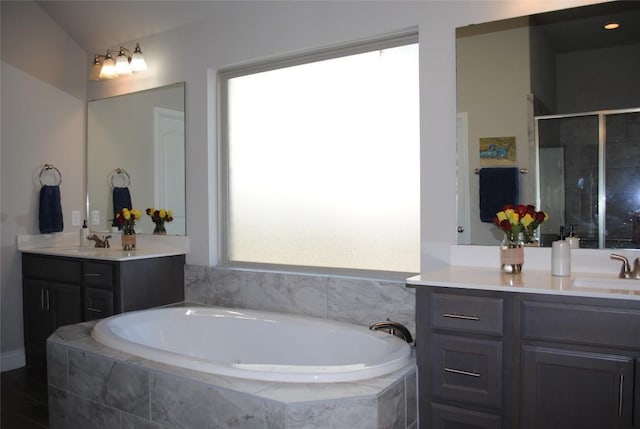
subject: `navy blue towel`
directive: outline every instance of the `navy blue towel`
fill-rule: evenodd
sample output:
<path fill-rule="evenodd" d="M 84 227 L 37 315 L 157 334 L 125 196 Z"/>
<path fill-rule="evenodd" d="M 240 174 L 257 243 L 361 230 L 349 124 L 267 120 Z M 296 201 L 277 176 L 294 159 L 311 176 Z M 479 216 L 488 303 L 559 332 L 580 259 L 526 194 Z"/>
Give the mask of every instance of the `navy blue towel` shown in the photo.
<path fill-rule="evenodd" d="M 121 212 L 122 208 L 132 209 L 131 196 L 128 187 L 113 187 L 113 203 L 114 215 L 113 219 L 112 226 L 119 226 L 116 220 L 116 214 Z"/>
<path fill-rule="evenodd" d="M 492 222 L 497 212 L 501 210 L 505 204 L 510 204 L 517 205 L 519 197 L 519 170 L 515 167 L 504 167 L 502 168 L 481 168 L 479 174 L 479 194 L 480 216 L 482 222 Z"/>
<path fill-rule="evenodd" d="M 60 189 L 58 185 L 43 185 L 40 191 L 39 206 L 39 229 L 41 233 L 48 233 L 59 232 L 63 230 L 63 217 L 61 203 Z"/>

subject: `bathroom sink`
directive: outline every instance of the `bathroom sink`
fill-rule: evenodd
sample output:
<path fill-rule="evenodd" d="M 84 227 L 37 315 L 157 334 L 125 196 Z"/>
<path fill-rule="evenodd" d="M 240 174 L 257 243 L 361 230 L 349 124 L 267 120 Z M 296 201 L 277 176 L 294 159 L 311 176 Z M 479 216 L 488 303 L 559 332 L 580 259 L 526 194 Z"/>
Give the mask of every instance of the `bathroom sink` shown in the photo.
<path fill-rule="evenodd" d="M 576 287 L 596 289 L 619 290 L 623 290 L 640 291 L 640 280 L 634 279 L 606 278 L 576 278 L 573 282 L 573 286 Z"/>

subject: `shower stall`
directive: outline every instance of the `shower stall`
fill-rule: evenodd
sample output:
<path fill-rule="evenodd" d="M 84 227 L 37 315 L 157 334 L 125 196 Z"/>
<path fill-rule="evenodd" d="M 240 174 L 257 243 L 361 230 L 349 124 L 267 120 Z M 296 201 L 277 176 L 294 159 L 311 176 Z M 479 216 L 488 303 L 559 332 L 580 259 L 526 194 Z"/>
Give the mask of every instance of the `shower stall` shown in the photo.
<path fill-rule="evenodd" d="M 548 245 L 558 237 L 561 224 L 567 228 L 572 224 L 583 248 L 640 248 L 640 109 L 610 110 L 575 114 L 535 116 L 536 172 L 537 206 L 549 213 L 549 221 L 540 226 L 540 238 L 543 245 Z"/>

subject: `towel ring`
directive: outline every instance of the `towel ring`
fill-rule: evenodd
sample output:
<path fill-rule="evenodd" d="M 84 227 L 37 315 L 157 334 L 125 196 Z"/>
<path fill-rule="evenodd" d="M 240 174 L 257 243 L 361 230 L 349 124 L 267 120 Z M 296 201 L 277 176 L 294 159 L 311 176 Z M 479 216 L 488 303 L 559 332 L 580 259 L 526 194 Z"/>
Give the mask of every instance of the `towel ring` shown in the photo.
<path fill-rule="evenodd" d="M 42 180 L 45 173 L 50 171 L 53 170 L 57 176 L 57 183 L 51 186 L 58 186 L 61 184 L 62 180 L 61 171 L 60 173 L 59 169 L 52 165 L 48 164 L 44 164 L 44 165 L 39 174 L 39 181 L 41 186 L 45 185 Z"/>
<path fill-rule="evenodd" d="M 110 183 L 112 188 L 116 188 L 116 184 L 114 182 L 114 178 L 119 177 L 123 177 L 125 178 L 125 182 L 124 187 L 128 187 L 130 185 L 131 181 L 129 174 L 123 169 L 121 168 L 117 168 L 111 173 L 110 178 Z"/>

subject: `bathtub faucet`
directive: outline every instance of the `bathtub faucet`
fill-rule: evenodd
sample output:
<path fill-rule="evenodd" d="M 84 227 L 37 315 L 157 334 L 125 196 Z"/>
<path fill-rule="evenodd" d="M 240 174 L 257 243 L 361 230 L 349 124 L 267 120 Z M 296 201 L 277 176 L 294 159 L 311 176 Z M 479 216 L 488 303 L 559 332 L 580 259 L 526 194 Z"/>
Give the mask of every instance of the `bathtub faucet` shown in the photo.
<path fill-rule="evenodd" d="M 392 321 L 388 319 L 385 321 L 375 322 L 369 326 L 369 329 L 373 331 L 383 331 L 395 336 L 404 340 L 409 344 L 413 343 L 413 339 L 411 334 L 409 330 L 399 322 Z"/>

